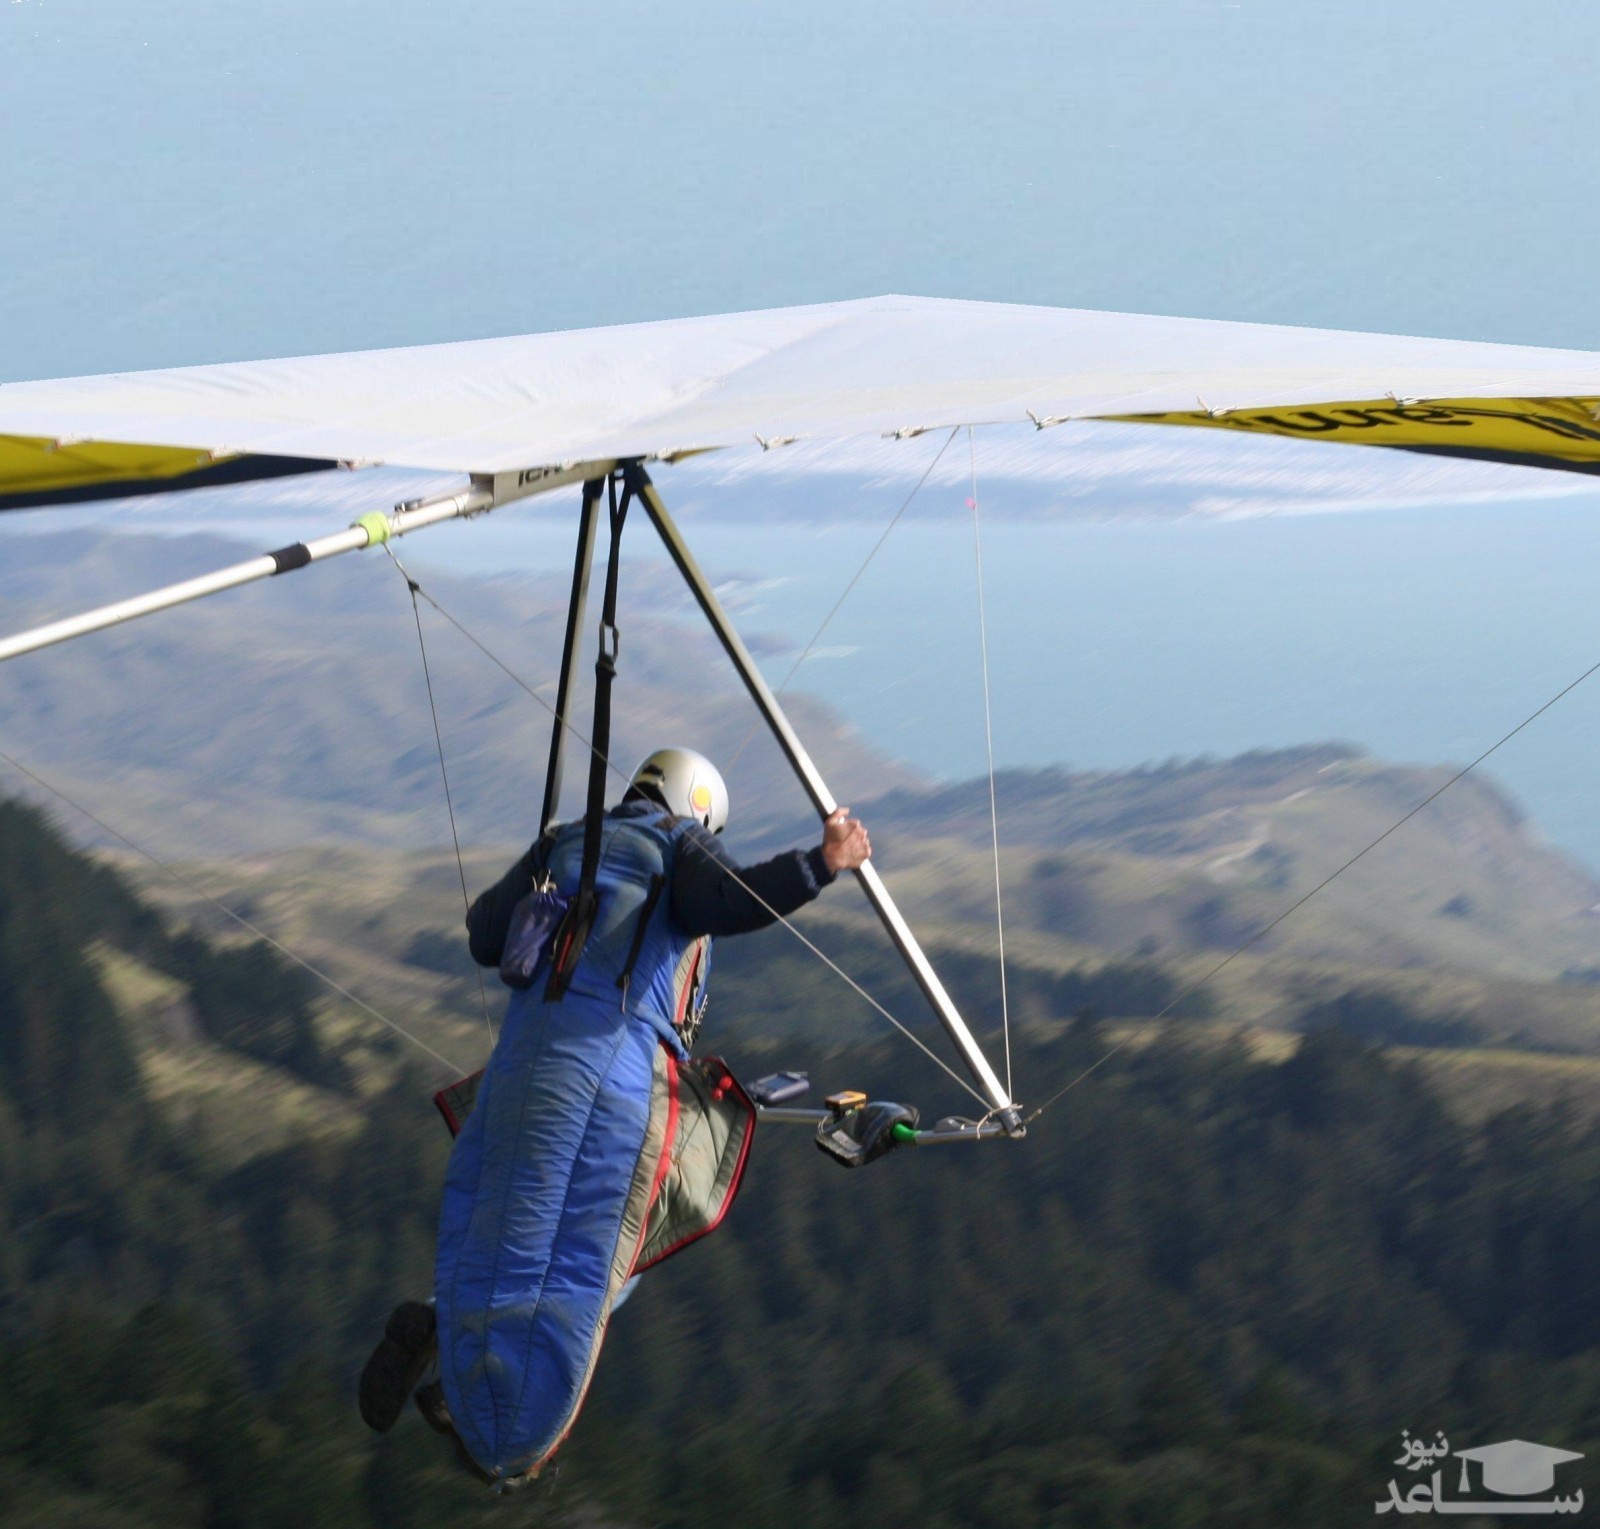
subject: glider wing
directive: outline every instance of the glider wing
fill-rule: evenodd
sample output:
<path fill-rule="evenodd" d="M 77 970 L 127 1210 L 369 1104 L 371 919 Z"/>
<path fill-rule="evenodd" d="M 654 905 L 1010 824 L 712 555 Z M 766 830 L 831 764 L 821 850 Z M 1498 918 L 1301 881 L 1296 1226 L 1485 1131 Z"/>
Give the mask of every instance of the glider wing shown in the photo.
<path fill-rule="evenodd" d="M 886 298 L 451 344 L 0 385 L 0 507 L 195 482 L 194 474 L 298 470 L 367 462 L 484 475 L 574 463 L 658 457 L 747 443 L 915 433 L 962 424 L 1103 419 L 1216 427 L 1374 444 L 1589 471 L 1600 461 L 1600 353 L 952 300 Z"/>
<path fill-rule="evenodd" d="M 0 435 L 0 509 L 29 508 L 241 482 L 335 468 L 337 462 L 246 453 L 234 454 L 201 448 L 52 437 Z"/>

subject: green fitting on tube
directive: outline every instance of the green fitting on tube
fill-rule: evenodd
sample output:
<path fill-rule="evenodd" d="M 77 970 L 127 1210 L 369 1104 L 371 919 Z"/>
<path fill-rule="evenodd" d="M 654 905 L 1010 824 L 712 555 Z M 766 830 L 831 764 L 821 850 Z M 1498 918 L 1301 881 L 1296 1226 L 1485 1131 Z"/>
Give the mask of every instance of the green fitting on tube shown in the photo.
<path fill-rule="evenodd" d="M 365 530 L 368 535 L 368 547 L 382 546 L 390 539 L 392 526 L 388 516 L 384 512 L 373 511 L 362 515 L 352 523 L 352 527 Z"/>
<path fill-rule="evenodd" d="M 904 1121 L 896 1121 L 892 1128 L 892 1136 L 895 1142 L 902 1145 L 916 1142 L 918 1134 L 917 1129 Z"/>

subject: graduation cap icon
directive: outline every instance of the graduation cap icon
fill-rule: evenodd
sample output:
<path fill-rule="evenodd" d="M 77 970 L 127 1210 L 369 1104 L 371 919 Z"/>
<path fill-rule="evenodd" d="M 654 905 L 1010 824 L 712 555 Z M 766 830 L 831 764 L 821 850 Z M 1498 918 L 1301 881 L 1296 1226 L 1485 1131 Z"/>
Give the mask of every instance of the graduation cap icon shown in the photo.
<path fill-rule="evenodd" d="M 1507 1495 L 1525 1496 L 1548 1492 L 1554 1488 L 1554 1473 L 1556 1465 L 1583 1458 L 1580 1453 L 1516 1439 L 1453 1452 L 1462 1461 L 1477 1461 L 1481 1465 L 1483 1486 L 1488 1490 Z M 1468 1490 L 1466 1466 L 1463 1462 L 1460 1490 Z"/>

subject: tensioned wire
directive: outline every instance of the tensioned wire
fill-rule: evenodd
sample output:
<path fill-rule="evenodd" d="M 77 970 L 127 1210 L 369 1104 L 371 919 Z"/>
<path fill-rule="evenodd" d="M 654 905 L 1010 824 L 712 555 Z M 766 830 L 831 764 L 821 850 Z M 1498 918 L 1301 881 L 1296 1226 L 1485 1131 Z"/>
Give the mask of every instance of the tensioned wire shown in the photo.
<path fill-rule="evenodd" d="M 1600 660 L 1585 670 L 1322 880 L 1185 988 L 1153 1017 L 1136 1026 L 1098 1059 L 1049 1097 L 1025 1118 L 1029 1124 L 1140 1036 L 1160 1022 L 1267 935 L 1600 669 Z M 453 1071 L 461 1072 L 459 1066 L 20 761 L 1 750 L 0 759 L 377 1020 Z M 779 914 L 730 870 L 729 875 L 755 901 L 955 1082 L 982 1104 L 987 1104 L 975 1089 L 784 916 Z M 784 680 L 787 686 L 961 428 L 955 426 Z M 460 622 L 406 575 L 411 587 L 531 698 L 554 717 L 555 709 Z M 991 826 L 997 836 L 997 816 L 993 799 L 992 739 L 990 756 Z M 593 753 L 593 744 L 582 738 L 569 720 L 562 725 Z M 602 761 L 618 778 L 626 780 L 625 774 L 609 758 Z M 1007 1032 L 1008 1093 L 1010 1089 L 1009 1036 Z M 996 876 L 998 917 L 998 848 L 996 843 Z M 973 472 L 974 510 L 976 511 L 976 482 Z M 981 546 L 978 549 L 981 600 Z M 985 659 L 986 714 L 988 673 Z M 451 808 L 452 830 L 454 834 L 453 806 Z"/>
<path fill-rule="evenodd" d="M 971 488 L 969 503 L 973 518 L 988 781 L 990 799 L 1003 1038 L 1007 1096 L 1011 1096 L 1013 1087 L 997 811 L 985 597 L 973 427 L 967 426 Z M 789 669 L 775 693 L 780 695 L 785 691 L 939 463 L 963 427 L 955 425 L 943 442 Z M 731 770 L 756 733 L 758 724 L 753 723 L 728 763 Z"/>
<path fill-rule="evenodd" d="M 408 587 L 419 644 L 422 666 L 448 815 L 464 910 L 470 919 L 471 903 L 467 887 L 441 731 L 417 597 L 420 586 L 411 577 L 389 544 L 384 542 L 384 549 Z M 482 1013 L 491 1053 L 495 1045 L 496 1037 L 490 1014 L 482 968 L 474 963 L 480 994 Z"/>
<path fill-rule="evenodd" d="M 967 426 L 971 494 L 968 502 L 972 513 L 976 574 L 989 804 L 991 811 L 991 827 L 1002 1021 L 1007 1097 L 1012 1097 L 1012 1073 L 999 837 L 992 718 L 989 656 L 986 615 L 985 588 L 973 427 Z"/>
<path fill-rule="evenodd" d="M 1575 678 L 1338 867 L 1169 1001 L 1158 1013 L 1136 1027 L 1025 1117 L 1029 1124 L 1126 1047 L 1156 1025 L 1323 890 L 1600 669 L 1599 660 Z M 463 1069 L 181 873 L 112 826 L 16 758 L 0 750 L 0 759 L 78 812 L 161 871 L 411 1043 L 456 1072 Z M 988 1104 L 979 1093 L 790 921 L 774 909 L 730 869 L 730 878 L 954 1081 L 982 1104 Z M 788 684 L 959 431 L 958 425 L 947 438 L 784 680 Z M 406 575 L 415 595 L 419 595 L 548 713 L 558 715 L 552 706 L 438 602 Z M 992 828 L 997 836 L 991 741 L 990 768 Z M 594 754 L 593 744 L 564 719 L 563 727 Z M 604 765 L 624 781 L 627 775 L 608 758 Z M 1010 1088 L 1009 1037 L 1007 1033 L 1008 1093 Z M 973 471 L 973 499 L 976 512 L 976 480 Z M 996 843 L 997 909 L 999 867 Z M 978 549 L 981 600 L 981 545 Z M 988 676 L 985 658 L 986 718 Z"/>
<path fill-rule="evenodd" d="M 950 1078 L 988 1110 L 988 1101 L 853 977 L 814 943 L 787 917 L 776 910 L 729 867 L 723 865 L 724 872 L 755 902 L 937 1066 Z M 569 719 L 561 718 L 554 707 L 423 588 L 419 586 L 416 592 L 463 636 L 545 711 L 560 721 L 562 727 L 625 785 L 631 778 L 608 757 L 599 753 L 590 739 L 584 737 Z"/>
<path fill-rule="evenodd" d="M 1599 670 L 1600 660 L 1590 666 L 1353 855 L 1172 999 L 1157 1014 L 1140 1024 L 1028 1115 L 1028 1124 L 1034 1120 L 1144 1032 L 1148 1031 L 1330 884 Z"/>
<path fill-rule="evenodd" d="M 915 484 L 892 516 L 858 568 L 814 632 L 774 693 L 782 695 L 812 652 L 824 633 L 933 472 L 962 427 L 957 426 L 952 429 Z M 728 770 L 732 770 L 758 731 L 759 721 L 752 724 L 728 762 Z"/>
<path fill-rule="evenodd" d="M 1584 671 L 1172 999 L 1155 1015 L 1132 1030 L 1026 1117 L 1030 1124 L 1137 1038 L 1158 1024 L 1223 970 L 1600 669 L 1600 660 Z M 165 874 L 384 1025 L 447 1067 L 460 1073 L 460 1067 L 150 851 L 124 834 L 16 758 L 0 750 L 0 759 L 69 806 Z M 776 912 L 732 871 L 729 877 L 953 1080 L 981 1103 L 986 1103 L 975 1089 L 784 916 Z M 955 427 L 873 547 L 783 682 L 787 686 L 961 428 Z M 426 591 L 405 575 L 411 588 L 543 708 L 554 717 L 554 708 Z M 991 827 L 997 837 L 997 815 L 993 797 L 992 739 L 990 743 Z M 562 722 L 567 731 L 594 752 L 588 739 L 582 739 L 570 721 Z M 619 779 L 627 776 L 609 758 L 602 761 Z M 996 836 L 997 918 L 998 918 L 998 845 Z M 1007 1031 L 1008 1092 L 1010 1087 L 1009 1035 Z M 981 600 L 981 545 L 977 546 Z M 466 894 L 457 843 L 458 871 Z M 988 677 L 985 657 L 986 725 Z M 976 480 L 973 472 L 973 500 L 976 513 Z M 453 805 L 449 807 L 454 835 Z M 432 702 L 431 677 L 427 683 Z"/>
<path fill-rule="evenodd" d="M 215 908 L 251 934 L 312 975 L 382 1024 L 425 1052 L 458 1076 L 464 1071 L 459 1064 L 444 1056 L 418 1037 L 351 992 L 336 980 L 207 891 L 193 880 L 117 829 L 31 768 L 7 753 L 0 751 L 0 759 L 154 866 L 162 873 Z"/>

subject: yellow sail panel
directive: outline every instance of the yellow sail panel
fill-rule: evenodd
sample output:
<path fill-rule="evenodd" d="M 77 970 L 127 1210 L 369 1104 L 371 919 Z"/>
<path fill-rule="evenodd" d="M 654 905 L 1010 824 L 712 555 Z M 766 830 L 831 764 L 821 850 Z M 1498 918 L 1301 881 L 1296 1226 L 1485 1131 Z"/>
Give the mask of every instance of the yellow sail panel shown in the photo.
<path fill-rule="evenodd" d="M 1353 444 L 1364 444 L 1587 472 L 1600 472 L 1600 397 L 1547 397 L 1541 398 L 1393 399 L 1266 408 L 1246 408 L 1105 416 L 1122 422 L 1185 425 Z"/>
<path fill-rule="evenodd" d="M 215 451 L 203 448 L 88 440 L 74 440 L 0 433 L 0 510 L 64 504 L 96 499 L 238 482 L 332 468 L 339 464 L 325 460 Z"/>
<path fill-rule="evenodd" d="M 213 464 L 222 459 L 205 449 L 98 441 L 62 441 L 44 437 L 0 435 L 0 495 L 47 493 L 104 484 L 169 479 Z"/>

